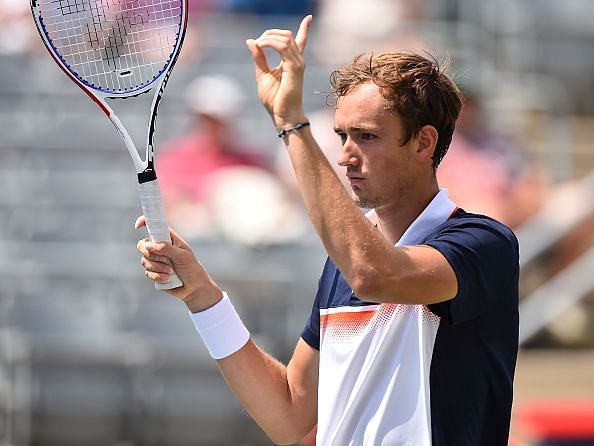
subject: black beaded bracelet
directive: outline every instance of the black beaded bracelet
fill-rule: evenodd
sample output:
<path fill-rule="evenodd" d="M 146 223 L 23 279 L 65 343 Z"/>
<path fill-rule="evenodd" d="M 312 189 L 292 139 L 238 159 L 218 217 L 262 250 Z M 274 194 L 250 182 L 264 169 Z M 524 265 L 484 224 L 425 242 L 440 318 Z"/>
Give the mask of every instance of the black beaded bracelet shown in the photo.
<path fill-rule="evenodd" d="M 292 127 L 284 129 L 279 130 L 278 135 L 279 138 L 282 138 L 286 136 L 289 132 L 301 129 L 305 127 L 310 126 L 310 122 L 306 121 L 308 122 L 299 123 Z"/>

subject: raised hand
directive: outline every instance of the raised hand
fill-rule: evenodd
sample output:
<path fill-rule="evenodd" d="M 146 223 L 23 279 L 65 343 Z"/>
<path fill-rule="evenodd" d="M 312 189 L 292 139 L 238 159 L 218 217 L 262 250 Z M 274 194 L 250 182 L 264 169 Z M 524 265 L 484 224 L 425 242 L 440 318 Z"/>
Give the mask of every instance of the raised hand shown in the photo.
<path fill-rule="evenodd" d="M 302 55 L 306 45 L 308 32 L 313 17 L 309 15 L 302 20 L 296 36 L 294 38 L 292 32 L 287 30 L 271 29 L 264 32 L 257 40 L 249 39 L 246 43 L 254 61 L 258 93 L 260 100 L 271 116 L 277 128 L 282 128 L 305 121 L 302 102 L 305 65 Z M 270 68 L 263 48 L 271 48 L 279 53 L 281 60 L 277 66 Z"/>
<path fill-rule="evenodd" d="M 136 248 L 142 253 L 141 263 L 145 269 L 145 276 L 154 281 L 167 282 L 174 269 L 185 285 L 178 288 L 167 290 L 167 293 L 182 300 L 192 312 L 199 312 L 214 305 L 222 298 L 222 291 L 211 278 L 195 256 L 191 247 L 175 231 L 170 230 L 172 243 L 164 242 L 152 242 L 146 238 L 139 241 Z M 135 227 L 140 228 L 146 225 L 144 215 L 136 220 Z M 171 261 L 171 265 L 166 262 Z"/>

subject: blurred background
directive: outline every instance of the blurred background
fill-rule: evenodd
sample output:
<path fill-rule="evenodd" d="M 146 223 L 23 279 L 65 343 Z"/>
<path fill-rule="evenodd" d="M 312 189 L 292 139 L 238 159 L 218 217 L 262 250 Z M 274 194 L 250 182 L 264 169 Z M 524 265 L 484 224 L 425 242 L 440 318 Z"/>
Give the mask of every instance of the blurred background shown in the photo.
<path fill-rule="evenodd" d="M 187 39 L 160 108 L 157 136 L 157 166 L 172 225 L 188 238 L 212 276 L 229 292 L 257 343 L 280 359 L 287 362 L 309 313 L 325 254 L 300 205 L 288 161 L 268 117 L 257 101 L 250 56 L 243 42 L 270 27 L 296 29 L 304 13 L 316 14 L 306 54 L 305 104 L 315 134 L 331 161 L 335 161 L 339 140 L 332 133 L 332 107 L 327 105 L 330 72 L 363 51 L 426 50 L 443 60 L 450 59 L 450 69 L 467 98 L 449 154 L 438 171 L 441 183 L 466 210 L 491 214 L 514 228 L 521 244 L 521 348 L 517 369 L 511 445 L 594 445 L 594 43 L 594 3 L 590 0 L 420 0 L 412 3 L 402 0 L 190 0 L 192 11 Z M 271 444 L 233 398 L 193 328 L 182 304 L 156 291 L 143 275 L 135 245 L 145 234 L 132 228 L 140 209 L 133 166 L 118 135 L 92 102 L 61 73 L 40 43 L 26 0 L 0 0 L 0 445 L 89 446 L 267 445 Z M 147 124 L 141 109 L 117 103 L 119 117 L 141 139 Z"/>

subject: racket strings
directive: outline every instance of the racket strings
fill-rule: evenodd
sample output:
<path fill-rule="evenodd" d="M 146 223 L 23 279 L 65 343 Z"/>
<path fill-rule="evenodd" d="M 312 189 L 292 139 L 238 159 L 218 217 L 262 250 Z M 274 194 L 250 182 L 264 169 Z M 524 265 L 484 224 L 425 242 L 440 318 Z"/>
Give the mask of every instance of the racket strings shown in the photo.
<path fill-rule="evenodd" d="M 151 82 L 166 69 L 178 42 L 182 21 L 182 0 L 40 0 L 40 5 L 43 27 L 55 51 L 71 70 L 89 85 L 106 91 L 123 92 L 137 89 Z"/>

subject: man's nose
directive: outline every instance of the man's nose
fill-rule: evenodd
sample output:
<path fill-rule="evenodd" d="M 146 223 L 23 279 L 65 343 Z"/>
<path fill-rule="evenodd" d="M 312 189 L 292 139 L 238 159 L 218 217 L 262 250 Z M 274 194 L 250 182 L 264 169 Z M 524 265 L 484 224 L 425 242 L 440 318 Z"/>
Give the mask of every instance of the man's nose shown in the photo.
<path fill-rule="evenodd" d="M 359 159 L 355 155 L 353 150 L 351 144 L 348 139 L 347 139 L 343 145 L 340 155 L 337 161 L 337 164 L 342 167 L 351 166 L 359 166 Z"/>

